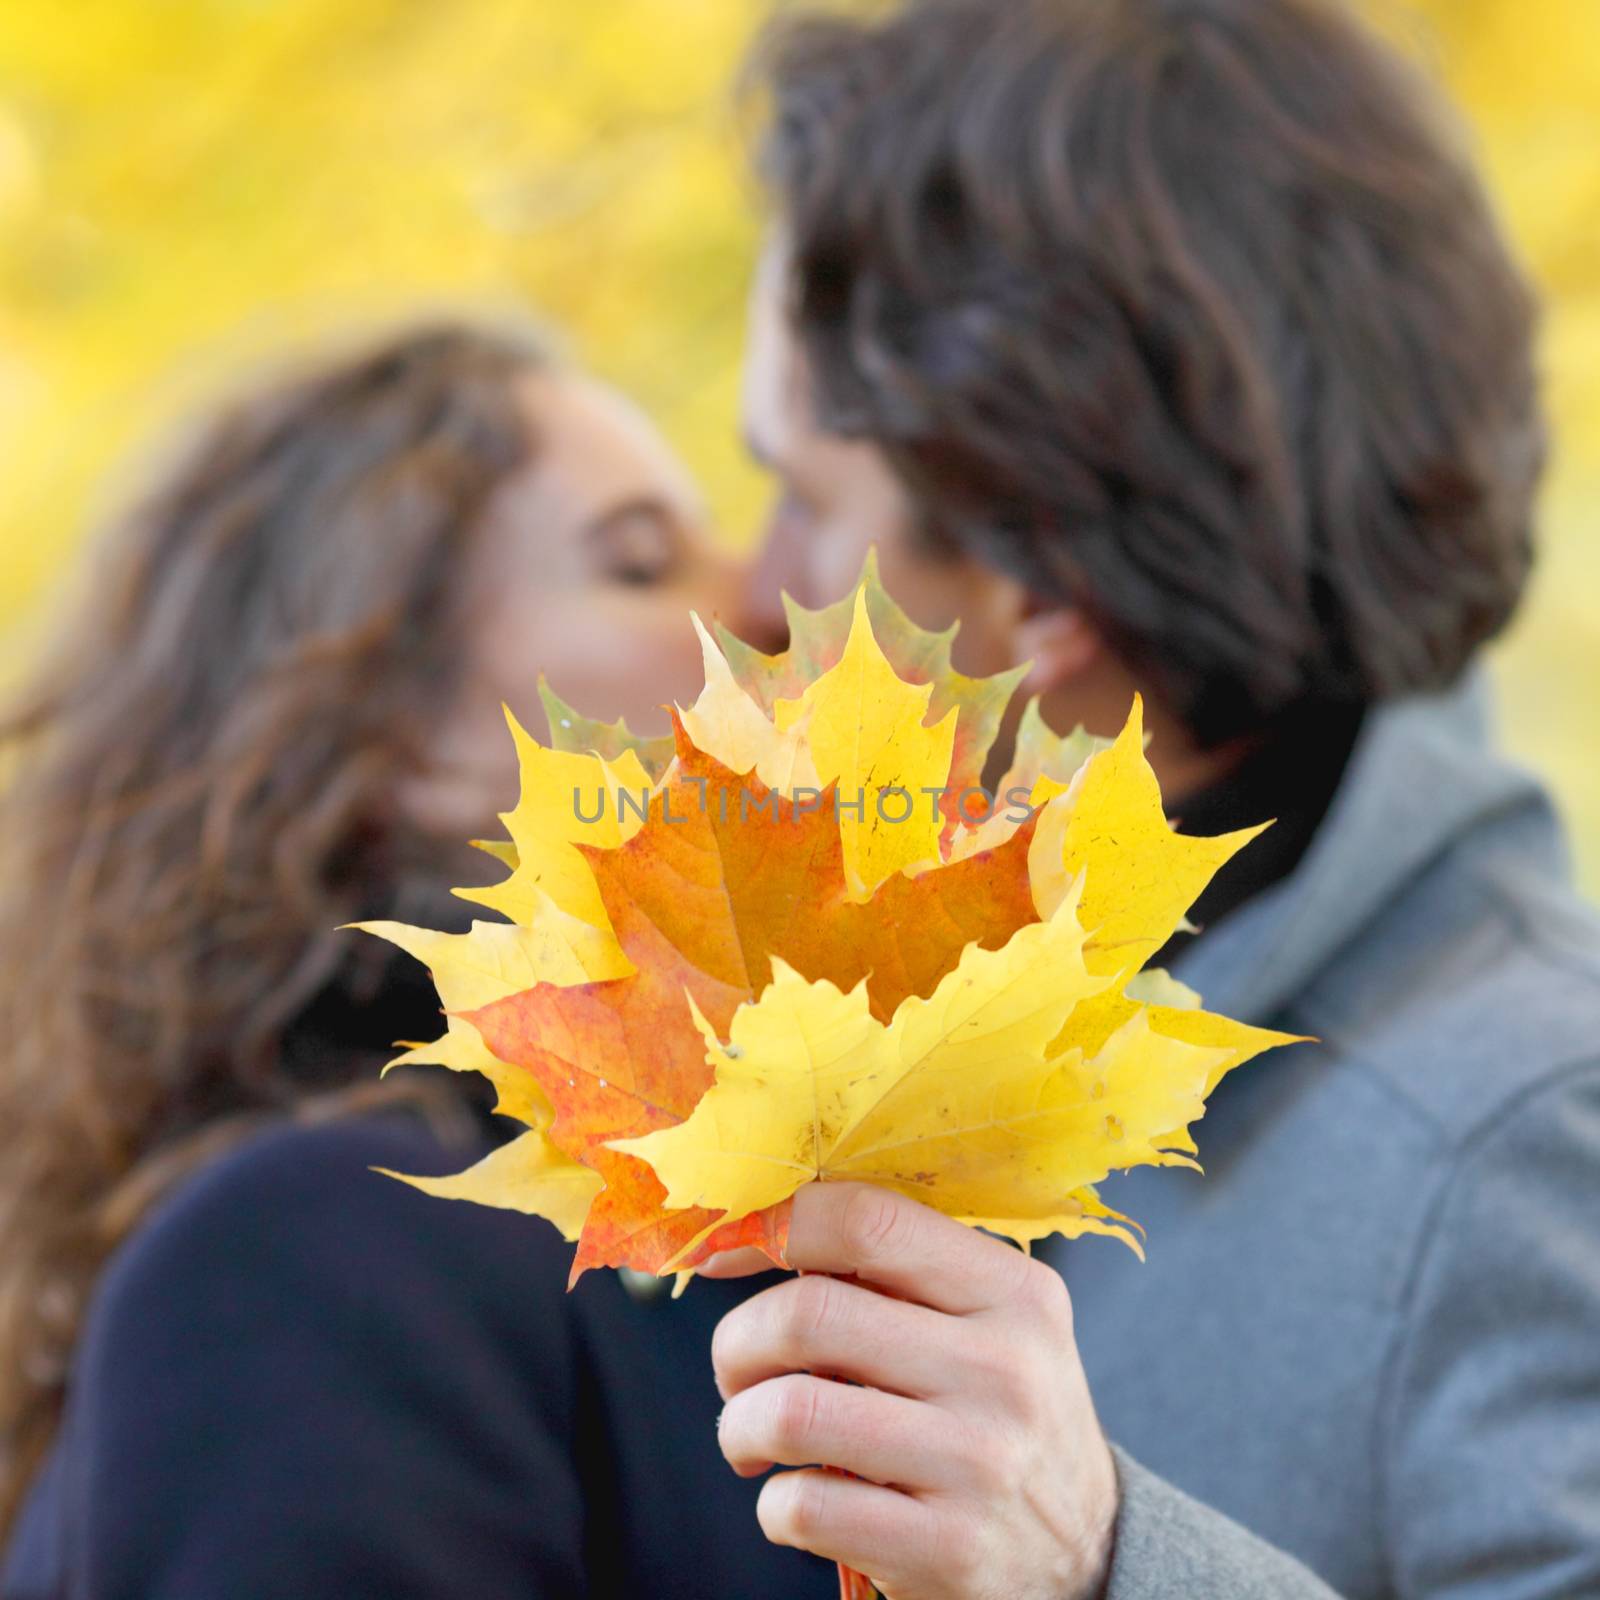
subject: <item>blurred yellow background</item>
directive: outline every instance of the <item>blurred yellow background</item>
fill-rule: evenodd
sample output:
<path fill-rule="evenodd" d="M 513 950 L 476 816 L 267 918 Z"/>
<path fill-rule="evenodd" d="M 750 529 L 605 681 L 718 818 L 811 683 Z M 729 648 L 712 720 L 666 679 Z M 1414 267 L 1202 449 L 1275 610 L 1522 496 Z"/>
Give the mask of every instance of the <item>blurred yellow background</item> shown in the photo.
<path fill-rule="evenodd" d="M 319 333 L 445 301 L 534 305 L 571 332 L 579 355 L 643 399 L 700 471 L 735 538 L 753 527 L 761 491 L 734 437 L 743 294 L 756 222 L 727 83 L 762 8 L 757 0 L 77 0 L 5 0 L 0 30 L 0 660 L 19 661 L 54 586 L 129 452 L 248 363 L 289 350 Z M 1506 740 L 1554 778 L 1574 826 L 1587 884 L 1600 890 L 1600 363 L 1600 2 L 1581 0 L 1372 0 L 1462 100 L 1512 231 L 1551 299 L 1545 357 L 1561 441 L 1544 503 L 1544 555 L 1531 602 L 1496 662 Z"/>

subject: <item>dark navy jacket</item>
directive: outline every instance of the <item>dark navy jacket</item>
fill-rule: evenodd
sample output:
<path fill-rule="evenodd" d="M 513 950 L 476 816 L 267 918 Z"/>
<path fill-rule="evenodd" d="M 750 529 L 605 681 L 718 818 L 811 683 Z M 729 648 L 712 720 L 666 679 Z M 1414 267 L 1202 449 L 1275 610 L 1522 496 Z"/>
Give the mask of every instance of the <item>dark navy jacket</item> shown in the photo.
<path fill-rule="evenodd" d="M 450 1172 L 481 1152 L 442 1146 L 413 1114 L 283 1130 L 264 1135 L 182 1189 L 115 1260 L 99 1291 L 76 1366 L 65 1431 L 28 1509 L 13 1547 L 5 1600 L 541 1600 L 547 1597 L 825 1597 L 838 1594 L 830 1566 L 764 1541 L 753 1510 L 759 1483 L 737 1479 L 718 1452 L 709 1338 L 720 1315 L 771 1277 L 730 1284 L 697 1279 L 681 1299 L 634 1300 L 614 1272 L 590 1272 L 570 1296 L 563 1292 L 572 1249 L 542 1220 L 429 1198 L 368 1169 Z"/>

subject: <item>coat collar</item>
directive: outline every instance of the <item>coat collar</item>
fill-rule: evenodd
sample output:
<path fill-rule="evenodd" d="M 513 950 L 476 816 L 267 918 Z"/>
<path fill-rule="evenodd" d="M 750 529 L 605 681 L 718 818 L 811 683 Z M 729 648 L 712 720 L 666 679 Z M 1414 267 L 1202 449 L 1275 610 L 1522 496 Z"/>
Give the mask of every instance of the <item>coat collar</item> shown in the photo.
<path fill-rule="evenodd" d="M 1295 871 L 1221 919 L 1177 958 L 1173 974 L 1201 993 L 1208 1008 L 1258 1024 L 1282 1011 L 1380 917 L 1419 875 L 1456 845 L 1510 823 L 1532 871 L 1560 876 L 1567 872 L 1565 846 L 1545 792 L 1531 775 L 1494 752 L 1490 739 L 1488 688 L 1481 672 L 1472 672 L 1448 692 L 1396 701 L 1373 709 L 1366 717 L 1332 804 Z"/>

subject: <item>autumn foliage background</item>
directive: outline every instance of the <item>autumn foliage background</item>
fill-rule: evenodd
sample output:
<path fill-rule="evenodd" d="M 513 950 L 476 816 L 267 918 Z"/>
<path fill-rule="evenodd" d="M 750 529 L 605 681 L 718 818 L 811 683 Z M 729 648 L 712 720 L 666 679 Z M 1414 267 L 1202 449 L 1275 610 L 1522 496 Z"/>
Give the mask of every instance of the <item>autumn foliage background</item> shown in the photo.
<path fill-rule="evenodd" d="M 582 357 L 645 401 L 708 483 L 731 539 L 751 537 L 761 485 L 740 456 L 734 424 L 744 288 L 757 221 L 726 87 L 763 5 L 757 0 L 80 0 L 5 0 L 0 30 L 0 683 L 17 665 L 91 517 L 133 446 L 249 362 L 320 333 L 443 301 L 535 306 L 569 330 Z M 1496 662 L 1507 741 L 1554 777 L 1574 823 L 1587 885 L 1600 890 L 1600 542 L 1600 4 L 1586 0 L 1371 0 L 1383 24 L 1430 58 L 1470 115 L 1494 192 L 1550 303 L 1545 352 L 1560 443 L 1545 497 L 1543 555 L 1531 601 Z"/>

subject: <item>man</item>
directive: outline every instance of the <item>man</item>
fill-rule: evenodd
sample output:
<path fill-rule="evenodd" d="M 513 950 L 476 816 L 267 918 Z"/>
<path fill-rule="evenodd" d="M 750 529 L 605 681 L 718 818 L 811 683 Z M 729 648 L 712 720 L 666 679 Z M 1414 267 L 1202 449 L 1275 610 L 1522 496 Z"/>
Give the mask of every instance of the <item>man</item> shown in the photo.
<path fill-rule="evenodd" d="M 1546 797 L 1486 746 L 1473 656 L 1513 612 L 1529 568 L 1531 499 L 1542 456 L 1529 303 L 1472 176 L 1409 70 L 1338 8 L 1307 0 L 905 0 L 868 20 L 791 19 L 758 62 L 772 101 L 763 159 L 778 213 L 755 301 L 746 431 L 782 483 L 764 573 L 810 602 L 835 597 L 875 541 L 889 590 L 929 625 L 960 615 L 969 672 L 1028 659 L 1051 724 L 1117 728 L 1136 688 L 1148 697 L 1154 763 L 1183 826 L 1200 833 L 1280 817 L 1195 911 L 1201 932 L 1174 964 L 1216 1010 L 1318 1038 L 1230 1077 L 1198 1132 L 1207 1177 L 1132 1175 L 1107 1197 L 1149 1226 L 1147 1265 L 1092 1239 L 1055 1252 L 1072 1304 L 1008 1248 L 893 1198 L 800 1196 L 796 1259 L 855 1281 L 781 1283 L 731 1310 L 716 1333 L 723 1451 L 740 1471 L 820 1463 L 860 1474 L 779 1473 L 758 1507 L 768 1536 L 869 1570 L 894 1600 L 1191 1596 L 1536 1597 L 1600 1594 L 1600 934 L 1570 893 Z"/>

